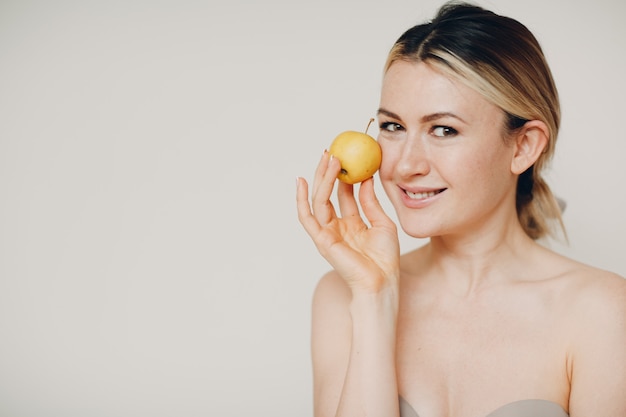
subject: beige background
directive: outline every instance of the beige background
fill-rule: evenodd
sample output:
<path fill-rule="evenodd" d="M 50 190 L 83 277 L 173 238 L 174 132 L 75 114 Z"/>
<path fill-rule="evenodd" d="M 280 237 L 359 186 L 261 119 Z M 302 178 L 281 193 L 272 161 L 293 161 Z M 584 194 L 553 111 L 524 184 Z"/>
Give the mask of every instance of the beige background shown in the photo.
<path fill-rule="evenodd" d="M 317 278 L 328 268 L 297 223 L 294 204 L 295 176 L 310 177 L 321 153 L 339 131 L 363 128 L 377 108 L 382 66 L 389 46 L 407 27 L 431 17 L 440 2 L 394 0 L 236 1 L 64 1 L 0 0 L 0 415 L 10 417 L 311 416 L 311 389 L 309 355 L 309 304 Z M 552 65 L 563 102 L 563 129 L 549 180 L 557 194 L 569 203 L 565 217 L 571 244 L 553 247 L 580 260 L 626 275 L 625 165 L 624 100 L 626 96 L 626 2 L 615 0 L 582 1 L 496 0 L 479 2 L 527 24 L 539 38 Z M 401 236 L 404 249 L 421 244 Z"/>

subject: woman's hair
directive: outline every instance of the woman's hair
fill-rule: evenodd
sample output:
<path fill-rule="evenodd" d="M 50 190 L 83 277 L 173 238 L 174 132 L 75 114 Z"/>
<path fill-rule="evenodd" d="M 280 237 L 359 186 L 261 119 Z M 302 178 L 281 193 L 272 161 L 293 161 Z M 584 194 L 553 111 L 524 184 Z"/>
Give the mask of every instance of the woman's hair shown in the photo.
<path fill-rule="evenodd" d="M 519 176 L 516 195 L 516 207 L 519 220 L 527 235 L 534 239 L 554 234 L 552 221 L 556 220 L 565 232 L 558 203 L 542 176 L 542 170 L 553 155 L 560 122 L 560 108 L 558 94 L 553 78 L 540 45 L 531 32 L 518 21 L 467 3 L 449 2 L 442 7 L 432 21 L 415 26 L 408 30 L 396 41 L 389 54 L 385 71 L 396 61 L 425 62 L 482 94 L 488 100 L 503 110 L 506 116 L 504 137 L 508 138 L 529 120 L 541 120 L 548 126 L 549 134 L 547 146 L 534 165 Z"/>

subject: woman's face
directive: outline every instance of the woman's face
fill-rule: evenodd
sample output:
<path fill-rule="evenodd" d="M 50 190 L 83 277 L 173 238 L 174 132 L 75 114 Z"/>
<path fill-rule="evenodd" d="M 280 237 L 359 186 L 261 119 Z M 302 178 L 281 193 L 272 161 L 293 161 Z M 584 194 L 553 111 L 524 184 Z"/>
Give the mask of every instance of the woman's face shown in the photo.
<path fill-rule="evenodd" d="M 378 140 L 384 153 L 379 175 L 383 186 L 396 210 L 401 225 L 407 234 L 417 237 L 483 232 L 515 217 L 515 195 L 516 177 L 511 171 L 511 162 L 516 148 L 503 140 L 504 112 L 470 88 L 440 73 L 427 64 L 398 61 L 391 65 L 384 78 L 378 116 L 380 127 Z"/>

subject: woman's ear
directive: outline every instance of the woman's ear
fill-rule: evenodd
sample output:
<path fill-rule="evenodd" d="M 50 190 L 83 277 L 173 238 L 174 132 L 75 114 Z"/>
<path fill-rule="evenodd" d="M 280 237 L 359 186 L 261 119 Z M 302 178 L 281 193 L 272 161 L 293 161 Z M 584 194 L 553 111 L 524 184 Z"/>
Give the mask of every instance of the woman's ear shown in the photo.
<path fill-rule="evenodd" d="M 534 164 L 547 146 L 549 138 L 549 130 L 547 126 L 544 122 L 537 120 L 531 120 L 521 127 L 515 135 L 515 152 L 511 164 L 511 169 L 513 173 L 519 175 L 525 171 Z"/>

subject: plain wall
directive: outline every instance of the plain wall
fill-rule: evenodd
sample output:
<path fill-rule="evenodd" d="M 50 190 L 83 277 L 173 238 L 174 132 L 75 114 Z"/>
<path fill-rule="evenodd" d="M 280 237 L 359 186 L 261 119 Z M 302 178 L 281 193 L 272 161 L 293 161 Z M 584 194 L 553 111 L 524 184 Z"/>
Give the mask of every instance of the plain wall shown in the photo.
<path fill-rule="evenodd" d="M 328 268 L 296 220 L 295 176 L 311 177 L 323 149 L 343 130 L 363 130 L 377 108 L 383 62 L 392 43 L 405 29 L 432 16 L 440 1 L 275 1 L 236 0 L 219 4 L 212 1 L 64 1 L 0 1 L 0 417 L 312 416 L 309 347 L 310 300 L 317 280 Z M 620 0 L 577 1 L 495 0 L 478 3 L 523 21 L 538 37 L 552 66 L 563 103 L 563 126 L 548 179 L 556 194 L 568 203 L 564 218 L 571 242 L 552 245 L 557 251 L 626 276 L 625 151 L 624 115 L 626 91 L 626 3 Z M 401 236 L 404 250 L 423 243 Z"/>

